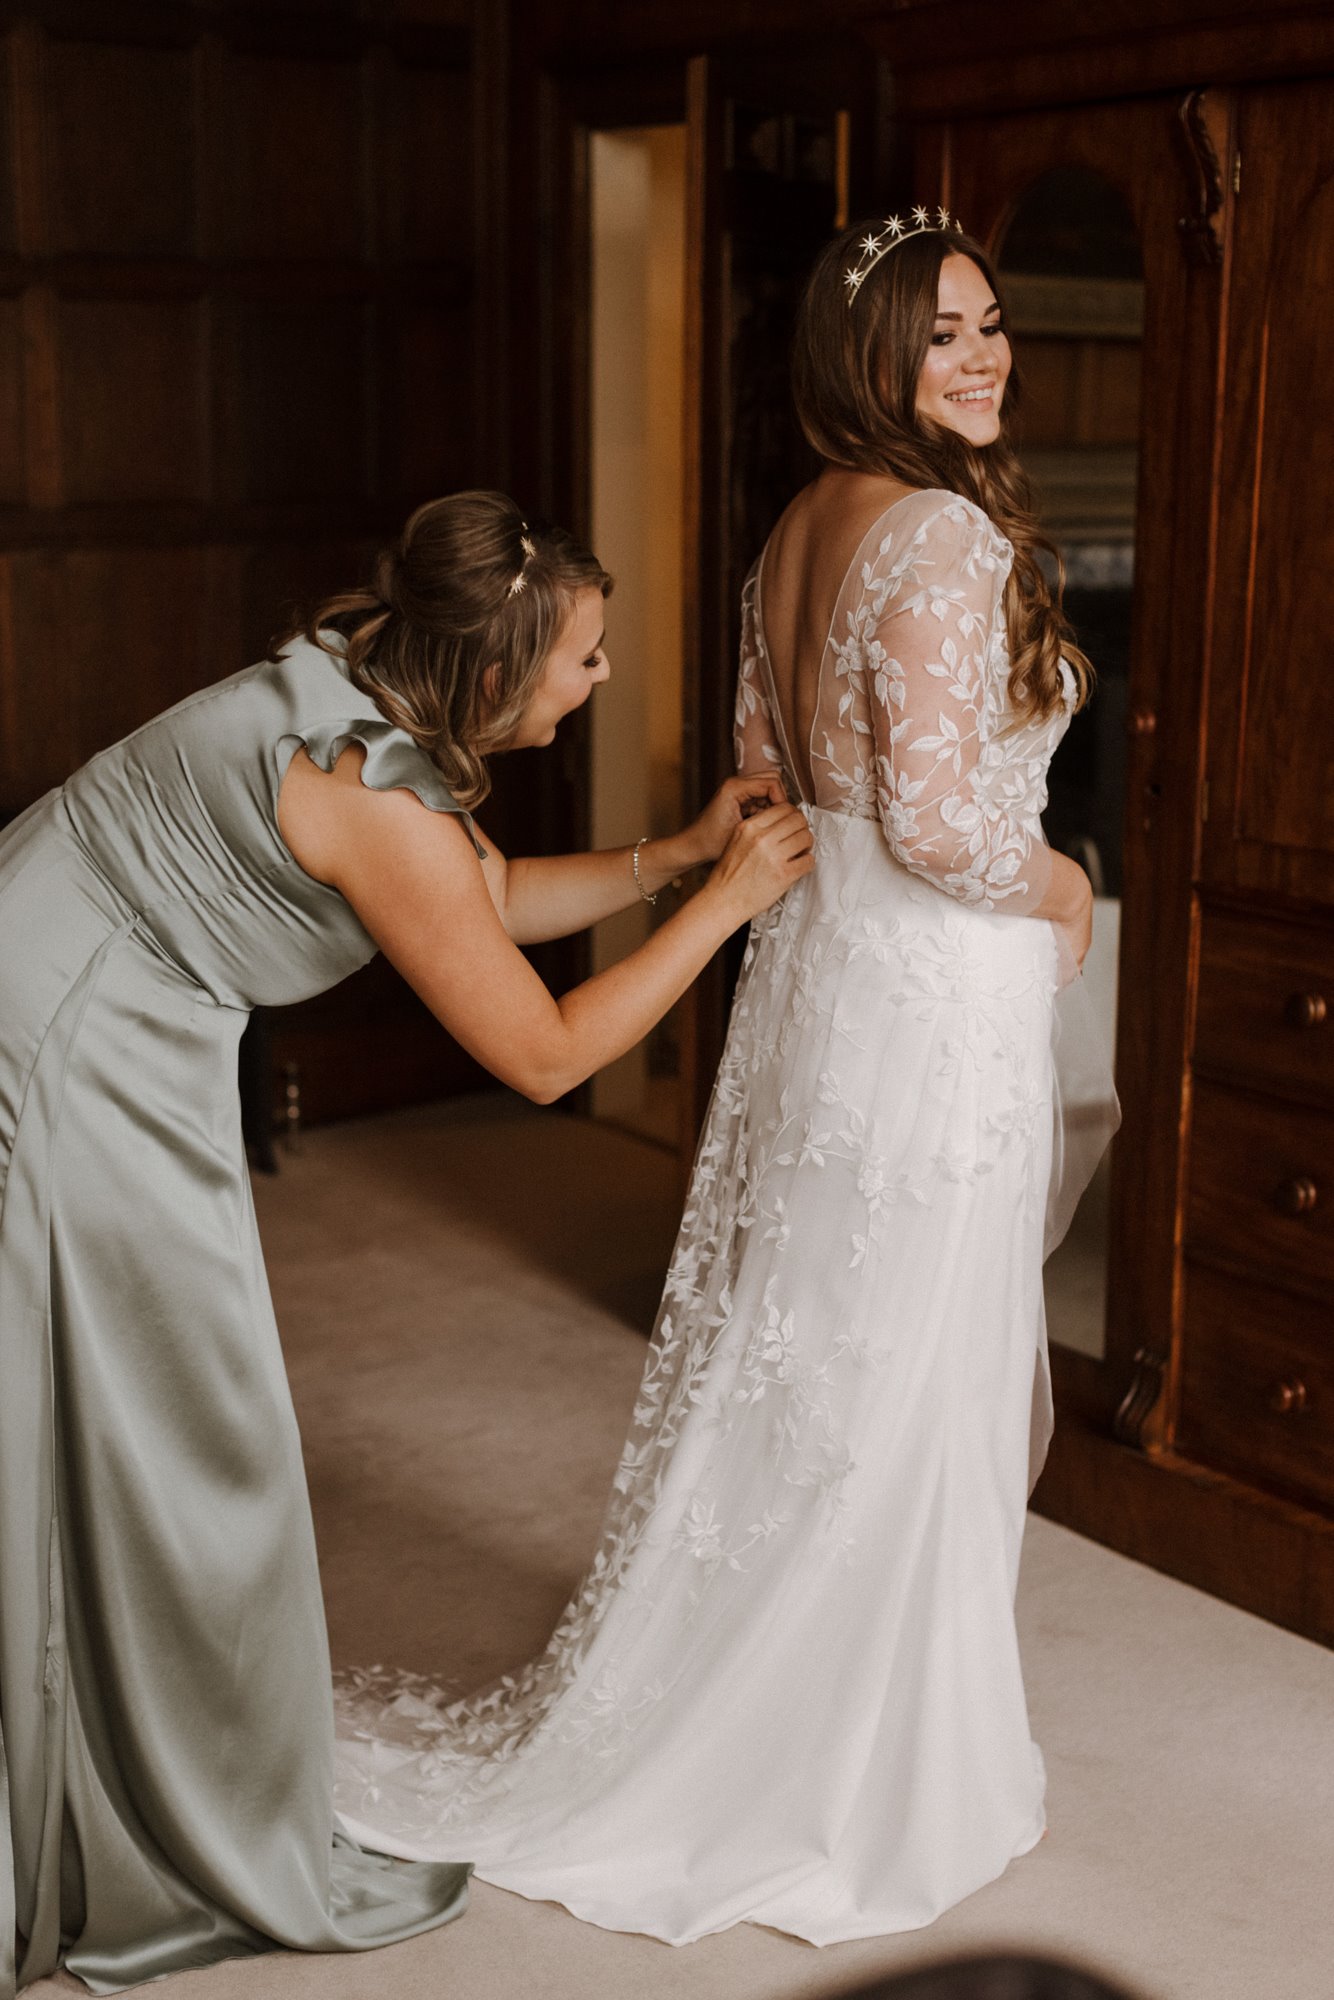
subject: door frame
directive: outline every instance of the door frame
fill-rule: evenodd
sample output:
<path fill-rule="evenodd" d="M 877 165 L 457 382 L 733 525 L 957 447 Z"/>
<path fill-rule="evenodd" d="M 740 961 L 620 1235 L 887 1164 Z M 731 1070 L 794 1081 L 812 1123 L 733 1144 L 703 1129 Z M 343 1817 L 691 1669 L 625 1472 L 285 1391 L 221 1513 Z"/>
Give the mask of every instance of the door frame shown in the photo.
<path fill-rule="evenodd" d="M 884 106 L 885 68 L 851 38 L 822 36 L 695 55 L 553 69 L 543 78 L 541 151 L 546 265 L 543 274 L 542 486 L 554 514 L 587 539 L 591 528 L 590 235 L 589 147 L 592 133 L 653 124 L 682 124 L 688 133 L 684 572 L 683 817 L 698 810 L 730 767 L 730 722 L 739 614 L 718 565 L 727 511 L 728 473 L 722 384 L 716 363 L 717 329 L 726 293 L 725 200 L 722 196 L 729 143 L 729 92 L 743 86 L 749 102 L 770 92 L 825 108 L 855 73 L 864 112 L 849 142 L 848 177 L 865 200 L 884 171 L 889 121 L 870 109 Z M 732 966 L 720 951 L 683 999 L 680 1158 L 683 1182 L 688 1173 L 725 1033 Z M 547 836 L 555 849 L 588 845 L 591 736 L 584 712 L 563 725 L 548 804 Z M 586 978 L 591 963 L 588 939 L 580 936 L 547 950 L 542 970 L 561 986 Z M 591 1096 L 586 1086 L 565 1100 L 569 1108 L 586 1113 Z"/>
<path fill-rule="evenodd" d="M 588 544 L 592 529 L 591 423 L 591 262 L 590 145 L 593 132 L 686 122 L 686 58 L 674 62 L 659 60 L 551 68 L 540 86 L 538 268 L 535 289 L 540 331 L 540 378 L 530 402 L 538 416 L 537 481 L 545 510 Z M 571 852 L 588 848 L 591 835 L 591 718 L 586 706 L 566 719 L 536 781 L 543 786 L 544 852 Z M 586 931 L 541 948 L 540 968 L 548 983 L 561 992 L 590 976 L 592 944 Z M 592 1092 L 587 1082 L 561 1099 L 562 1110 L 587 1116 Z"/>

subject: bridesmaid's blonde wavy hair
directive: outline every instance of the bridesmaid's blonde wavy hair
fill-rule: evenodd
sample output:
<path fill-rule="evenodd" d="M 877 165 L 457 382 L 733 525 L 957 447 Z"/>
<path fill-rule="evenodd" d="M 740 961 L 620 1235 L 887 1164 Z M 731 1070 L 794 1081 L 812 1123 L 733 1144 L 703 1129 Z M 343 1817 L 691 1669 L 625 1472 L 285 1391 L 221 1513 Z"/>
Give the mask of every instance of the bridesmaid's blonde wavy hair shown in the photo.
<path fill-rule="evenodd" d="M 839 234 L 824 248 L 810 275 L 798 316 L 793 353 L 793 389 L 798 419 L 812 448 L 832 465 L 890 475 L 913 488 L 945 488 L 974 501 L 1014 547 L 1004 600 L 1011 664 L 1007 688 L 1016 712 L 1025 719 L 1047 718 L 1062 705 L 1061 657 L 1073 669 L 1080 707 L 1088 697 L 1095 674 L 1062 611 L 1065 570 L 1059 551 L 1038 524 L 1026 475 L 1010 441 L 1008 416 L 1022 395 L 1017 367 L 1011 366 L 998 439 L 982 448 L 916 410 L 917 386 L 935 327 L 940 266 L 948 255 L 962 254 L 974 261 L 1004 308 L 995 272 L 981 245 L 962 232 L 929 232 L 908 238 L 871 268 L 849 307 L 844 272 L 856 264 L 869 225 L 862 223 Z M 1049 584 L 1036 557 L 1045 550 L 1056 573 L 1055 587 Z"/>
<path fill-rule="evenodd" d="M 473 808 L 491 789 L 485 758 L 508 743 L 541 677 L 547 658 L 568 626 L 578 591 L 591 588 L 608 595 L 613 580 L 587 549 L 565 530 L 522 514 L 515 501 L 497 491 L 474 490 L 450 494 L 421 506 L 375 563 L 371 584 L 332 596 L 275 642 L 272 652 L 299 635 L 346 662 L 349 678 L 434 761 L 459 804 Z"/>

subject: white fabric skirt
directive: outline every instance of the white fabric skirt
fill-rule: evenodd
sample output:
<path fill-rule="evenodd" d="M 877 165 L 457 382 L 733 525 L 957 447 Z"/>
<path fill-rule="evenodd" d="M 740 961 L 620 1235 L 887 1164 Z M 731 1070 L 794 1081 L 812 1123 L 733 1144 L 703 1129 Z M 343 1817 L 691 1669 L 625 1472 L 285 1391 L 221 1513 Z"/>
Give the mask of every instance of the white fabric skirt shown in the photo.
<path fill-rule="evenodd" d="M 348 1832 L 367 1845 L 404 1857 L 470 1856 L 480 1878 L 610 1927 L 683 1943 L 746 1919 L 823 1943 L 925 1926 L 1032 1846 L 1044 1830 L 1042 1757 L 1030 1734 L 1013 1617 L 1026 1502 L 1052 1430 L 1042 1294 L 1043 1246 L 1074 1205 L 1070 1162 L 1053 1203 L 1055 935 L 1045 921 L 970 911 L 911 874 L 892 858 L 876 823 L 813 808 L 818 867 L 754 926 L 634 1419 L 593 1563 L 545 1652 L 494 1687 L 454 1702 L 426 1684 L 368 1673 L 340 1685 L 337 1802 Z"/>

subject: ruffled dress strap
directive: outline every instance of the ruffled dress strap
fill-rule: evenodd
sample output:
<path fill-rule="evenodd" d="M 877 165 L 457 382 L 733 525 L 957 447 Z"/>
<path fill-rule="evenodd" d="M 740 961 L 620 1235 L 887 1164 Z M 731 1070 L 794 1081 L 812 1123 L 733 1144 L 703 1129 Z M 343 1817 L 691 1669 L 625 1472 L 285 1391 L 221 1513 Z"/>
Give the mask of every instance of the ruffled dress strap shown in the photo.
<path fill-rule="evenodd" d="M 283 735 L 278 747 L 278 781 L 280 785 L 294 751 L 301 745 L 320 770 L 330 773 L 339 756 L 353 741 L 360 744 L 366 752 L 360 775 L 362 784 L 376 791 L 408 789 L 431 811 L 451 813 L 462 819 L 479 858 L 486 859 L 486 850 L 478 841 L 471 812 L 455 800 L 438 768 L 407 732 L 380 716 L 344 717 L 302 725 Z"/>

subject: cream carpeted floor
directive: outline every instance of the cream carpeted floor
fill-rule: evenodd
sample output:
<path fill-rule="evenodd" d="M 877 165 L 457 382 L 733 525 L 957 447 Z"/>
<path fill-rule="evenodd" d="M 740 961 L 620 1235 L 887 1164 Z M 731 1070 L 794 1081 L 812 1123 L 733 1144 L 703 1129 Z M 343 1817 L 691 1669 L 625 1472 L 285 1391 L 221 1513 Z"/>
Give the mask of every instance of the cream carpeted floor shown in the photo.
<path fill-rule="evenodd" d="M 513 1665 L 542 1643 L 590 1549 L 637 1380 L 675 1220 L 677 1193 L 669 1157 L 627 1136 L 502 1099 L 480 1100 L 315 1132 L 255 1191 L 309 1464 L 336 1660 L 391 1661 L 469 1685 Z M 265 1957 L 162 1981 L 162 2000 L 575 2000 L 785 2000 L 837 1993 L 896 1967 L 994 1943 L 1053 1951 L 1122 1977 L 1150 2000 L 1334 2000 L 1334 1655 L 1030 1516 L 1019 1608 L 1032 1716 L 1050 1768 L 1049 1837 L 998 1880 L 924 1932 L 821 1950 L 746 1925 L 683 1950 L 582 1925 L 564 1912 L 476 1884 L 469 1914 L 438 1933 L 361 1958 Z M 44 2000 L 82 1989 L 63 1977 L 30 1990 Z"/>

